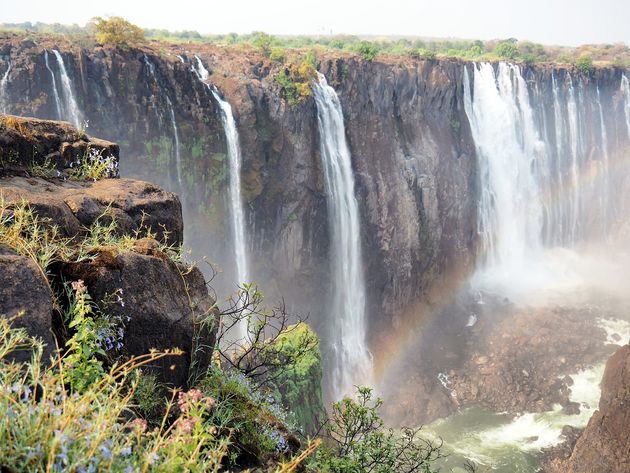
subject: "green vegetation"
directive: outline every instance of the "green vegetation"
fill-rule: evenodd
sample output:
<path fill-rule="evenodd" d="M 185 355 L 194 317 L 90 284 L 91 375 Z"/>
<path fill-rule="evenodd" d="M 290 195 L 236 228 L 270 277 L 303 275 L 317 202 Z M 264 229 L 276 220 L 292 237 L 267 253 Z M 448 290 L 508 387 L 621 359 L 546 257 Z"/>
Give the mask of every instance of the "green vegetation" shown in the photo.
<path fill-rule="evenodd" d="M 279 84 L 282 89 L 284 96 L 291 107 L 295 107 L 304 100 L 312 95 L 311 83 L 316 77 L 316 70 L 313 64 L 313 59 L 307 57 L 298 64 L 289 64 L 285 66 L 284 70 L 278 73 L 275 77 L 275 81 Z"/>
<path fill-rule="evenodd" d="M 278 37 L 259 32 L 244 34 L 202 35 L 194 31 L 171 31 L 160 29 L 144 29 L 146 39 L 176 43 L 216 44 L 230 46 L 240 46 L 249 45 L 259 49 L 267 57 L 277 62 L 284 62 L 296 52 L 324 50 L 342 51 L 353 54 L 358 54 L 366 60 L 373 60 L 379 56 L 407 56 L 418 59 L 449 58 L 460 58 L 470 60 L 499 60 L 504 59 L 527 64 L 546 62 L 574 64 L 579 57 L 586 54 L 591 56 L 594 64 L 610 64 L 620 67 L 630 67 L 630 47 L 622 43 L 615 44 L 583 45 L 576 48 L 553 46 L 545 46 L 527 41 L 519 41 L 513 38 L 491 41 L 446 39 L 442 40 L 415 38 L 392 39 L 388 38 L 364 38 L 357 36 L 342 35 L 334 36 L 288 36 Z M 7 23 L 0 25 L 0 29 L 23 32 L 68 35 L 75 38 L 78 43 L 89 41 L 89 37 L 94 35 L 94 24 L 89 24 L 85 26 L 35 23 Z"/>
<path fill-rule="evenodd" d="M 371 61 L 374 60 L 379 52 L 378 44 L 366 41 L 361 41 L 356 47 L 356 51 L 360 54 L 363 59 L 367 61 Z"/>
<path fill-rule="evenodd" d="M 413 472 L 438 473 L 431 465 L 442 456 L 440 449 L 442 445 L 436 445 L 419 437 L 420 429 L 404 429 L 400 432 L 384 428 L 384 423 L 378 412 L 383 400 L 379 398 L 373 399 L 372 391 L 365 387 L 357 387 L 356 400 L 349 397 L 333 404 L 326 432 L 328 442 L 326 447 L 319 449 L 309 462 L 306 469 L 310 472 L 341 473 L 363 473 L 367 472 L 382 473 L 409 473 Z"/>
<path fill-rule="evenodd" d="M 575 64 L 578 69 L 582 72 L 587 74 L 591 72 L 593 69 L 593 61 L 590 55 L 589 55 L 583 54 L 585 55 L 581 55 L 576 61 Z"/>
<path fill-rule="evenodd" d="M 144 33 L 141 28 L 120 17 L 115 16 L 108 19 L 98 17 L 93 19 L 96 36 L 96 40 L 103 45 L 108 44 L 117 47 L 128 47 L 138 44 L 144 40 Z"/>

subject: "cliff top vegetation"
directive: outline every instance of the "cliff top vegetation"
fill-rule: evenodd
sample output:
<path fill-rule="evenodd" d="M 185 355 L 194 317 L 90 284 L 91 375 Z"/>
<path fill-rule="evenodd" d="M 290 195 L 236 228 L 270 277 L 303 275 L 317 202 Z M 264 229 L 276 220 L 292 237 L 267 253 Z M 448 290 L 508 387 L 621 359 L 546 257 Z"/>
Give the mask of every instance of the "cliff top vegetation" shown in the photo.
<path fill-rule="evenodd" d="M 275 36 L 260 32 L 241 34 L 202 35 L 196 31 L 170 31 L 162 29 L 143 29 L 146 41 L 194 44 L 210 44 L 236 47 L 248 45 L 263 49 L 264 55 L 282 55 L 284 50 L 299 49 L 356 53 L 368 60 L 383 56 L 425 58 L 456 58 L 468 60 L 507 60 L 529 64 L 548 63 L 576 65 L 581 58 L 588 58 L 597 66 L 630 67 L 630 48 L 623 43 L 611 44 L 587 44 L 577 47 L 551 46 L 513 38 L 490 40 L 443 39 L 416 37 L 392 37 L 340 35 L 330 36 Z M 85 45 L 95 42 L 118 45 L 118 43 L 106 40 L 99 33 L 97 20 L 83 26 L 24 22 L 0 24 L 0 31 L 10 31 L 24 33 L 37 33 L 68 36 Z M 130 45 L 144 41 L 139 30 L 134 30 L 134 37 L 124 43 Z"/>

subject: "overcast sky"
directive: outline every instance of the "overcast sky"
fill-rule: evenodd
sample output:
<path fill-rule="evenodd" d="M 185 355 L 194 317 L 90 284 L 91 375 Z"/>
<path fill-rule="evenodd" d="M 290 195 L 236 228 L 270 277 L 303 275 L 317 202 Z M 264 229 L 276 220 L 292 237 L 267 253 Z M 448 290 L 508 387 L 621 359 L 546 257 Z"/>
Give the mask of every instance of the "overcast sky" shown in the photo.
<path fill-rule="evenodd" d="M 92 16 L 122 16 L 142 27 L 178 30 L 196 30 L 202 33 L 245 33 L 257 30 L 275 34 L 344 34 L 407 35 L 437 37 L 454 37 L 472 39 L 491 39 L 513 37 L 549 44 L 570 45 L 623 42 L 630 45 L 630 0 L 350 0 L 204 0 L 157 0 L 149 1 L 127 0 L 1 0 L 0 22 L 52 22 L 85 24 Z"/>

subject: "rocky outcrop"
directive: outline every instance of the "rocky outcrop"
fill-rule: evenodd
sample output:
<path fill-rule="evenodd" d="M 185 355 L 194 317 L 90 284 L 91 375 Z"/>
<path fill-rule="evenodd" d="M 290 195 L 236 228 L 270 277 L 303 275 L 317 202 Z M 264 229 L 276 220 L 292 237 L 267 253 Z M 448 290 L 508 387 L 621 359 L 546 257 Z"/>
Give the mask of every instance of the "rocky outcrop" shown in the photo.
<path fill-rule="evenodd" d="M 107 307 L 108 314 L 126 322 L 124 332 L 124 345 L 120 351 L 126 356 L 136 356 L 148 353 L 151 349 L 162 350 L 178 348 L 184 351 L 184 355 L 160 360 L 152 368 L 161 374 L 161 379 L 170 385 L 185 386 L 189 378 L 193 353 L 196 364 L 193 369 L 200 373 L 207 369 L 214 344 L 215 320 L 214 300 L 209 296 L 203 276 L 198 268 L 176 263 L 160 250 L 156 240 L 142 239 L 137 242 L 131 251 L 120 253 L 114 248 L 103 248 L 94 261 L 66 264 L 61 273 L 72 280 L 84 279 L 90 295 L 96 300 L 103 301 L 116 291 L 120 291 L 122 304 L 112 304 Z"/>
<path fill-rule="evenodd" d="M 590 473 L 594 472 L 611 473 L 625 473 L 630 471 L 630 438 L 628 434 L 628 427 L 630 423 L 630 411 L 627 406 L 630 401 L 630 345 L 626 345 L 620 349 L 608 360 L 601 386 L 602 392 L 598 409 L 592 416 L 586 428 L 577 441 L 570 457 L 564 460 L 554 460 L 544 469 L 549 473 Z"/>
<path fill-rule="evenodd" d="M 120 321 L 121 346 L 115 348 L 114 357 L 129 357 L 147 353 L 152 349 L 160 350 L 181 349 L 184 355 L 162 359 L 152 367 L 162 381 L 170 385 L 185 386 L 192 371 L 204 371 L 210 361 L 217 325 L 214 304 L 200 270 L 173 258 L 182 242 L 183 232 L 181 205 L 177 196 L 150 183 L 129 179 L 86 180 L 77 175 L 63 176 L 63 169 L 72 169 L 59 151 L 60 177 L 34 177 L 42 170 L 33 168 L 23 153 L 49 156 L 71 142 L 83 153 L 90 147 L 97 147 L 117 162 L 119 149 L 115 144 L 89 138 L 72 139 L 82 134 L 68 124 L 10 117 L 14 124 L 9 134 L 12 140 L 2 151 L 6 157 L 9 149 L 17 166 L 4 168 L 5 174 L 0 180 L 0 213 L 3 229 L 0 245 L 0 316 L 11 317 L 21 314 L 14 322 L 45 342 L 49 354 L 54 350 L 54 334 L 58 338 L 57 345 L 63 348 L 68 332 L 59 314 L 65 310 L 62 284 L 72 281 L 83 280 L 92 299 L 110 319 Z M 20 235 L 10 232 L 16 218 L 16 209 L 24 205 L 33 212 L 33 217 L 21 217 Z M 37 260 L 37 245 L 47 245 L 50 261 L 44 269 Z M 30 239 L 27 246 L 20 238 Z M 119 303 L 110 303 L 115 295 Z"/>
<path fill-rule="evenodd" d="M 117 174 L 119 147 L 114 143 L 90 137 L 81 131 L 64 122 L 26 118 L 4 114 L 0 119 L 0 174 L 31 173 L 36 169 L 43 171 L 58 171 L 58 175 L 67 174 L 66 171 L 79 164 L 88 154 L 90 150 L 96 153 L 103 159 L 111 158 L 112 170 L 111 174 Z"/>
<path fill-rule="evenodd" d="M 37 264 L 29 257 L 20 255 L 0 241 L 0 316 L 14 320 L 14 326 L 24 328 L 32 335 L 43 341 L 46 345 L 45 360 L 53 351 L 54 344 L 52 334 L 53 307 L 51 290 L 45 275 Z M 17 357 L 17 361 L 28 361 L 32 354 L 27 350 L 22 357 Z"/>

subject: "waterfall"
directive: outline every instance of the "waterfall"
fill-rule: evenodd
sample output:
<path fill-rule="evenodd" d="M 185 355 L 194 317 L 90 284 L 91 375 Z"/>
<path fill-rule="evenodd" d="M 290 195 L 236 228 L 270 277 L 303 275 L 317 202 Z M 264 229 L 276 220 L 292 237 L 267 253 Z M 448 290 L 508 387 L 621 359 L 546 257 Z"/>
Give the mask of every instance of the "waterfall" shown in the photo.
<path fill-rule="evenodd" d="M 57 119 L 61 120 L 63 117 L 62 109 L 61 105 L 60 96 L 58 91 L 54 72 L 53 71 L 50 66 L 48 56 L 48 52 L 46 49 L 44 52 L 45 65 L 51 76 L 53 95 L 54 96 L 57 113 Z"/>
<path fill-rule="evenodd" d="M 174 108 L 171 100 L 168 94 L 162 91 L 155 72 L 155 67 L 146 54 L 143 56 L 143 60 L 153 80 L 157 86 L 164 95 L 169 111 L 169 115 L 173 132 L 173 149 L 176 166 L 176 171 L 178 184 L 182 199 L 184 198 L 184 192 L 181 171 L 181 149 L 178 129 L 175 117 Z M 158 119 L 158 123 L 161 128 L 162 125 L 162 118 L 155 102 L 155 98 L 152 94 L 152 105 Z"/>
<path fill-rule="evenodd" d="M 629 140 L 630 138 L 630 83 L 628 79 L 625 75 L 622 75 L 621 82 L 621 90 L 624 96 L 624 110 L 628 135 Z"/>
<path fill-rule="evenodd" d="M 51 52 L 56 56 L 61 76 L 62 89 L 65 103 L 64 110 L 67 118 L 68 116 L 70 120 L 78 129 L 82 124 L 82 115 L 79 109 L 72 90 L 72 84 L 66 70 L 63 59 L 58 50 L 54 50 Z"/>
<path fill-rule="evenodd" d="M 6 89 L 8 81 L 9 74 L 11 70 L 12 66 L 10 60 L 6 71 L 3 75 L 0 81 L 0 113 L 7 113 L 7 94 Z"/>
<path fill-rule="evenodd" d="M 318 81 L 313 84 L 314 95 L 317 107 L 318 125 L 320 137 L 320 149 L 329 217 L 331 250 L 331 265 L 333 292 L 330 311 L 331 319 L 332 346 L 334 357 L 332 372 L 332 387 L 336 397 L 351 393 L 355 384 L 369 384 L 371 376 L 371 356 L 368 350 L 366 338 L 365 301 L 365 287 L 362 269 L 359 210 L 355 195 L 354 180 L 349 149 L 346 141 L 342 107 L 334 89 L 328 85 L 324 76 L 318 73 Z"/>
<path fill-rule="evenodd" d="M 207 83 L 209 74 L 200 59 L 196 56 L 196 66 L 193 70 L 201 81 L 207 86 L 220 107 L 222 122 L 226 138 L 229 167 L 229 198 L 232 228 L 233 243 L 235 255 L 237 284 L 249 283 L 250 279 L 247 255 L 245 221 L 241 192 L 241 153 L 237 128 L 230 104 L 221 97 L 217 89 Z M 239 337 L 246 337 L 246 326 L 241 324 Z"/>
<path fill-rule="evenodd" d="M 180 142 L 178 129 L 175 118 L 174 108 L 170 99 L 168 95 L 164 95 L 169 109 L 171 121 L 171 125 L 173 129 L 175 158 L 176 162 L 176 168 L 178 184 L 181 192 L 183 192 L 182 178 L 181 173 L 181 159 Z"/>
<path fill-rule="evenodd" d="M 479 161 L 481 184 L 481 196 L 479 206 L 479 229 L 488 265 L 508 275 L 512 271 L 523 266 L 530 252 L 535 252 L 541 247 L 542 211 L 541 192 L 532 169 L 545 151 L 544 146 L 536 132 L 525 83 L 517 66 L 501 63 L 496 74 L 491 64 L 482 64 L 475 67 L 474 84 L 474 96 L 471 92 L 467 69 L 465 72 L 465 110 L 470 123 Z"/>
<path fill-rule="evenodd" d="M 483 63 L 473 65 L 474 77 L 470 78 L 468 68 L 464 69 L 464 108 L 470 124 L 478 161 L 480 188 L 478 211 L 478 232 L 484 255 L 472 283 L 486 290 L 511 291 L 516 286 L 533 288 L 563 279 L 570 263 L 554 261 L 550 251 L 560 248 L 569 249 L 587 239 L 606 236 L 616 209 L 611 198 L 609 172 L 609 138 L 599 86 L 575 81 L 567 72 L 563 82 L 552 73 L 549 99 L 532 85 L 530 90 L 518 66 L 505 63 L 494 65 Z M 552 116 L 554 123 L 548 130 L 547 121 Z"/>
<path fill-rule="evenodd" d="M 600 204 L 600 214 L 603 226 L 607 226 L 608 222 L 608 212 L 609 200 L 608 196 L 609 188 L 609 167 L 608 142 L 600 93 L 599 86 L 597 86 L 597 102 L 599 114 L 602 163 L 601 170 L 601 189 L 598 193 Z"/>

